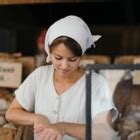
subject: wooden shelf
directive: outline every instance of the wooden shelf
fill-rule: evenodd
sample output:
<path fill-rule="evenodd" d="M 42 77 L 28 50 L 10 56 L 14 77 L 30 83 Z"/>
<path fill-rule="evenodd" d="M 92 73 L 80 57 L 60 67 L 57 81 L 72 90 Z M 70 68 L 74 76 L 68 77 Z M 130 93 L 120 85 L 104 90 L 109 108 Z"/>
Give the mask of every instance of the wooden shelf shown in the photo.
<path fill-rule="evenodd" d="M 0 4 L 3 5 L 17 4 L 32 4 L 45 3 L 55 3 L 58 2 L 56 3 L 65 2 L 79 2 L 79 0 L 0 0 Z"/>

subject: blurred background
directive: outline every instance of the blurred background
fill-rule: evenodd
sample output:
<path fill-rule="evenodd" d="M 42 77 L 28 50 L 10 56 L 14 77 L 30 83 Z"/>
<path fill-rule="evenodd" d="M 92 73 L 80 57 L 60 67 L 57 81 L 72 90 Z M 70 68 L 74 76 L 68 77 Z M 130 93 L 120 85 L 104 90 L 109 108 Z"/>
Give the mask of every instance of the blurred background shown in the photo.
<path fill-rule="evenodd" d="M 114 0 L 89 0 L 91 1 L 85 0 L 61 0 L 23 0 L 19 1 L 15 0 L 0 0 L 0 52 L 22 52 L 23 55 L 34 55 L 36 52 L 37 38 L 41 30 L 45 28 L 47 29 L 53 22 L 62 17 L 73 14 L 81 17 L 87 22 L 91 29 L 94 34 L 101 34 L 102 38 L 96 44 L 97 48 L 88 52 L 94 54 L 105 54 L 114 57 L 118 55 L 136 54 L 136 55 L 140 53 L 140 38 L 139 40 L 140 30 L 139 26 L 140 22 L 140 11 L 139 5 L 136 1 L 130 0 L 124 0 L 120 1 Z"/>

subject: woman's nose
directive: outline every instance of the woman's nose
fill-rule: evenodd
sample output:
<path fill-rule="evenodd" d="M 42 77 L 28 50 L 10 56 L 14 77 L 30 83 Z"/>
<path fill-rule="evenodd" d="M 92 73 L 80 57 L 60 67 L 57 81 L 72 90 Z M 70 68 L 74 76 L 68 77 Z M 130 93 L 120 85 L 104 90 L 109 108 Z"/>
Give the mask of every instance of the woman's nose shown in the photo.
<path fill-rule="evenodd" d="M 63 61 L 61 64 L 61 66 L 63 69 L 67 69 L 69 66 L 68 62 L 67 61 Z"/>

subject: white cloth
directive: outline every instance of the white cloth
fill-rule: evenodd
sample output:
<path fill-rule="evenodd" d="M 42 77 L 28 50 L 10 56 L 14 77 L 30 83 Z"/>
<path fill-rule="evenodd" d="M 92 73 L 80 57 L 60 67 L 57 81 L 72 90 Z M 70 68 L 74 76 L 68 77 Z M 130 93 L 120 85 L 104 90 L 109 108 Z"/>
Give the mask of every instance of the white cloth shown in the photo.
<path fill-rule="evenodd" d="M 33 110 L 37 113 L 43 114 L 47 116 L 52 123 L 57 122 L 62 122 L 85 123 L 85 96 L 86 92 L 85 87 L 85 75 L 84 75 L 73 85 L 68 89 L 60 96 L 57 95 L 53 82 L 53 74 L 54 70 L 53 66 L 43 66 L 38 68 L 31 74 L 28 77 L 15 92 L 16 97 L 18 101 L 21 105 L 24 108 L 29 111 L 33 111 Z M 92 77 L 92 119 L 94 120 L 96 116 L 100 113 L 104 111 L 112 110 L 113 109 L 115 111 L 112 111 L 113 117 L 113 121 L 116 117 L 117 112 L 115 107 L 114 106 L 110 92 L 110 90 L 106 81 L 103 77 L 103 76 L 97 74 L 93 72 Z M 69 136 L 65 136 L 63 140 L 76 140 L 76 139 Z"/>
<path fill-rule="evenodd" d="M 123 78 L 126 74 L 127 70 L 118 70 L 112 69 L 114 70 L 100 70 L 99 73 L 103 75 L 108 82 L 109 84 L 109 86 L 111 90 L 112 94 L 114 94 L 115 90 L 115 89 L 117 85 Z"/>
<path fill-rule="evenodd" d="M 88 26 L 81 18 L 73 15 L 71 15 L 63 18 L 62 18 L 51 25 L 47 31 L 47 33 L 45 37 L 45 49 L 48 56 L 47 57 L 47 62 L 51 61 L 50 60 L 50 54 L 49 47 L 53 41 L 57 38 L 61 36 L 66 36 L 71 38 L 78 42 L 81 47 L 83 55 L 86 50 L 86 49 L 91 47 L 91 45 L 95 46 L 94 41 L 96 41 L 102 36 L 94 36 L 92 35 Z"/>

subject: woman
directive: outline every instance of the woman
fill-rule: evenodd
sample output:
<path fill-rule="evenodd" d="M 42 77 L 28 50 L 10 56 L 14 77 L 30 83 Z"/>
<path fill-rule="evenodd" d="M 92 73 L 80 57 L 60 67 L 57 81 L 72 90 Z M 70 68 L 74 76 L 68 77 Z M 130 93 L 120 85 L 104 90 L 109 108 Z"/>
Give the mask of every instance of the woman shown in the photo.
<path fill-rule="evenodd" d="M 76 16 L 68 16 L 61 19 L 56 22 L 48 29 L 47 34 L 45 40 L 45 49 L 48 55 L 47 60 L 52 62 L 52 65 L 48 66 L 43 66 L 37 69 L 32 73 L 28 77 L 15 92 L 16 96 L 9 108 L 6 114 L 7 120 L 23 125 L 33 125 L 34 127 L 35 139 L 42 140 L 68 140 L 85 139 L 85 73 L 85 69 L 79 66 L 81 56 L 82 56 L 88 47 L 94 46 L 94 42 L 95 38 L 92 36 L 90 31 L 86 23 L 80 18 Z M 92 75 L 92 120 L 94 128 L 93 134 L 93 138 L 98 139 L 101 137 L 101 133 L 107 135 L 100 139 L 105 139 L 109 140 L 111 137 L 110 132 L 108 136 L 105 130 L 109 133 L 111 129 L 110 125 L 115 119 L 117 112 L 115 108 L 110 94 L 110 90 L 106 81 L 102 76 L 97 74 L 93 72 Z"/>

